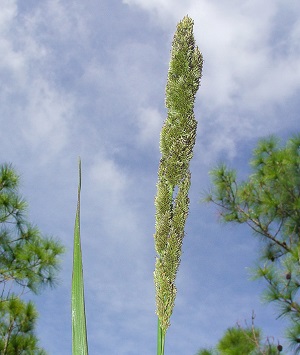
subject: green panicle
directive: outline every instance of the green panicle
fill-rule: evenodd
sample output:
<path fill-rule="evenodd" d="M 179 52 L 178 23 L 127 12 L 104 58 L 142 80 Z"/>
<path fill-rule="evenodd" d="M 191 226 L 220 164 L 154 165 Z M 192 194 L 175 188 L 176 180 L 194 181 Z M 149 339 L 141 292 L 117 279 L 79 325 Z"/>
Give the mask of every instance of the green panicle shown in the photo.
<path fill-rule="evenodd" d="M 202 56 L 195 44 L 193 32 L 193 20 L 187 16 L 178 24 L 173 41 L 166 90 L 166 106 L 168 110 L 168 115 L 161 132 L 160 143 L 161 157 L 158 174 L 157 193 L 155 200 L 156 214 L 155 248 L 157 253 L 154 277 L 156 292 L 156 310 L 159 320 L 160 336 L 163 335 L 163 344 L 166 331 L 170 324 L 170 318 L 172 314 L 175 302 L 176 292 L 175 280 L 180 262 L 182 244 L 184 236 L 184 228 L 188 213 L 189 200 L 188 193 L 190 186 L 191 175 L 189 169 L 189 164 L 193 154 L 193 149 L 196 138 L 197 122 L 194 116 L 194 104 L 196 93 L 199 88 L 203 62 Z"/>

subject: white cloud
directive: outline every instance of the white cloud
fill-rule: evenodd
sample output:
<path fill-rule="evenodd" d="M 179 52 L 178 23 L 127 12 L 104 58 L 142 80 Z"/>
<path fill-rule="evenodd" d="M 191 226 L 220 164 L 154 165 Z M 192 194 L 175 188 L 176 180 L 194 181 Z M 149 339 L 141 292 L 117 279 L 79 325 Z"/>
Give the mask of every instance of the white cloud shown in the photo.
<path fill-rule="evenodd" d="M 89 178 L 93 186 L 98 186 L 101 192 L 102 197 L 104 193 L 106 198 L 112 201 L 116 198 L 120 197 L 123 193 L 128 181 L 128 177 L 120 169 L 113 160 L 104 157 L 98 154 L 98 155 L 94 157 L 94 161 L 90 168 L 89 174 Z"/>
<path fill-rule="evenodd" d="M 66 94 L 62 94 L 57 90 L 49 85 L 50 84 L 41 78 L 33 81 L 29 94 L 27 107 L 23 115 L 23 121 L 25 124 L 20 127 L 24 136 L 32 150 L 42 150 L 47 157 L 48 158 L 60 152 L 69 141 L 69 126 L 73 111 L 73 102 Z"/>
<path fill-rule="evenodd" d="M 191 6 L 191 15 L 195 21 L 195 34 L 197 42 L 204 56 L 204 70 L 202 94 L 204 98 L 208 101 L 209 105 L 214 107 L 219 106 L 230 105 L 235 101 L 234 98 L 237 94 L 243 94 L 240 91 L 244 84 L 259 79 L 259 74 L 257 69 L 265 65 L 264 57 L 267 50 L 266 46 L 269 35 L 270 27 L 270 23 L 274 10 L 273 6 L 262 8 L 260 12 L 254 17 L 255 6 L 245 9 L 242 5 L 235 8 L 204 2 Z M 260 36 L 256 35 L 259 30 Z"/>
<path fill-rule="evenodd" d="M 123 0 L 123 3 L 128 5 L 141 7 L 144 10 L 151 12 L 155 21 L 160 22 L 161 25 L 165 27 L 171 25 L 174 19 L 178 20 L 178 16 L 181 17 L 188 14 L 187 11 L 193 2 L 192 0 L 181 1 L 179 0 L 174 1 L 172 0 Z"/>
<path fill-rule="evenodd" d="M 68 40 L 74 41 L 75 40 L 82 45 L 84 45 L 84 40 L 88 34 L 88 30 L 85 24 L 87 19 L 88 18 L 82 16 L 86 7 L 79 2 L 64 2 L 60 0 L 54 0 L 50 1 L 48 0 L 31 9 L 24 17 L 24 22 L 28 30 L 40 41 L 55 41 L 58 43 L 64 42 Z"/>
<path fill-rule="evenodd" d="M 152 144 L 150 145 L 158 145 L 160 135 L 160 131 L 163 125 L 164 119 L 159 111 L 154 108 L 149 107 L 145 108 L 141 108 L 139 111 L 138 122 L 139 131 L 138 140 L 142 145 Z"/>
<path fill-rule="evenodd" d="M 0 3 L 1 8 L 0 17 L 0 28 L 1 32 L 6 30 L 12 18 L 14 18 L 17 14 L 17 10 L 16 1 L 12 0 L 1 0 Z"/>
<path fill-rule="evenodd" d="M 11 140 L 2 140 L 8 145 L 6 150 L 15 151 L 10 146 L 15 146 L 27 144 L 32 154 L 37 154 L 45 162 L 60 152 L 68 142 L 70 130 L 70 119 L 74 113 L 74 99 L 62 89 L 58 87 L 54 80 L 55 65 L 51 55 L 52 49 L 46 41 L 42 41 L 39 35 L 40 31 L 41 21 L 49 21 L 49 17 L 41 16 L 39 7 L 22 17 L 18 12 L 18 9 L 14 2 L 2 1 L 0 20 L 0 50 L 2 54 L 0 60 L 0 72 L 2 76 L 2 88 L 0 96 L 0 113 L 2 117 L 9 118 L 10 122 L 4 121 L 4 129 L 7 125 L 7 131 L 3 130 L 1 134 L 10 134 Z M 56 11 L 54 11 L 55 4 L 49 5 L 52 10 L 46 9 L 50 16 L 54 16 L 56 20 L 65 16 L 63 10 L 56 1 Z M 70 26 L 67 27 L 66 32 L 70 32 Z M 61 29 L 62 25 L 57 27 Z"/>
<path fill-rule="evenodd" d="M 13 29 L 15 24 L 15 19 L 17 15 L 17 8 L 14 1 L 1 1 L 0 4 L 1 8 L 0 17 L 0 49 L 1 53 L 0 62 L 0 70 L 1 74 L 6 74 L 6 76 L 13 75 L 13 79 L 16 80 L 20 75 L 24 69 L 24 59 L 21 53 L 14 49 L 14 45 L 13 40 L 15 36 Z"/>
<path fill-rule="evenodd" d="M 123 243 L 124 234 L 133 236 L 127 242 L 134 242 L 138 225 L 134 211 L 135 208 L 131 194 L 131 191 L 134 191 L 134 184 L 131 178 L 112 157 L 105 156 L 105 153 L 99 153 L 94 156 L 90 162 L 87 174 L 87 179 L 85 192 L 89 199 L 90 209 L 94 211 L 92 215 L 99 223 L 93 227 L 101 229 L 108 239 L 114 244 L 114 241 Z"/>

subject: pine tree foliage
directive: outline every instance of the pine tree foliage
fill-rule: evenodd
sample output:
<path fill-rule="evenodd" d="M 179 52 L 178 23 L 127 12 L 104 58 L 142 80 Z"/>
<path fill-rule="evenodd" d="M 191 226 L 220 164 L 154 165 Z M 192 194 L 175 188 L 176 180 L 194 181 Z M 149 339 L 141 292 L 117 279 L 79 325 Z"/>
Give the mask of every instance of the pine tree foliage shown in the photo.
<path fill-rule="evenodd" d="M 17 286 L 21 287 L 21 291 L 27 289 L 35 293 L 43 286 L 49 285 L 52 286 L 55 280 L 55 275 L 59 266 L 59 257 L 63 252 L 64 249 L 60 243 L 51 238 L 43 236 L 37 227 L 28 222 L 27 217 L 27 203 L 20 195 L 18 190 L 19 184 L 19 177 L 11 166 L 7 164 L 3 164 L 0 168 L 0 282 L 2 286 L 1 299 L 8 297 L 11 289 Z"/>
<path fill-rule="evenodd" d="M 284 147 L 280 146 L 278 138 L 272 136 L 260 141 L 253 153 L 251 164 L 253 172 L 246 181 L 238 183 L 236 176 L 236 172 L 223 165 L 212 171 L 213 183 L 213 188 L 208 196 L 206 201 L 212 201 L 220 207 L 220 213 L 223 221 L 247 224 L 262 243 L 260 260 L 253 270 L 253 278 L 263 278 L 267 283 L 267 287 L 264 293 L 264 299 L 268 302 L 275 302 L 278 307 L 278 317 L 285 316 L 290 320 L 290 326 L 287 331 L 291 346 L 296 351 L 300 351 L 300 305 L 299 301 L 300 279 L 300 135 L 290 138 Z"/>
<path fill-rule="evenodd" d="M 156 229 L 154 237 L 157 255 L 154 276 L 156 291 L 156 297 L 157 313 L 161 329 L 165 333 L 170 323 L 170 319 L 174 306 L 176 294 L 175 278 L 179 267 L 185 222 L 188 214 L 190 179 L 189 163 L 192 157 L 196 136 L 197 122 L 194 117 L 194 104 L 196 93 L 199 87 L 202 70 L 203 61 L 201 53 L 195 43 L 193 32 L 193 20 L 187 16 L 178 24 L 173 40 L 170 64 L 166 89 L 166 106 L 168 110 L 168 115 L 161 132 L 160 147 L 162 155 L 158 173 L 157 193 L 155 201 L 156 211 Z"/>
<path fill-rule="evenodd" d="M 238 325 L 237 326 L 228 328 L 225 332 L 222 338 L 220 339 L 215 347 L 210 349 L 204 348 L 200 349 L 197 353 L 197 355 L 277 355 L 281 354 L 282 349 L 282 345 L 275 346 L 268 338 L 263 342 L 261 330 L 253 325 L 250 327 L 242 327 Z"/>
<path fill-rule="evenodd" d="M 2 355 L 6 354 L 11 355 L 25 354 L 38 355 L 44 355 L 47 353 L 38 346 L 38 342 L 34 330 L 37 317 L 37 312 L 32 302 L 25 303 L 18 298 L 13 296 L 8 300 L 0 302 L 0 352 Z"/>
<path fill-rule="evenodd" d="M 202 348 L 204 349 L 200 349 L 197 353 L 196 355 L 217 355 L 215 351 L 212 349 L 208 349 Z"/>
<path fill-rule="evenodd" d="M 2 288 L 0 292 L 0 354 L 33 354 L 40 355 L 45 354 L 44 350 L 39 348 L 34 329 L 37 318 L 37 312 L 32 302 L 25 303 L 20 298 L 24 292 L 38 293 L 44 286 L 55 286 L 55 277 L 59 267 L 59 258 L 64 250 L 63 246 L 52 238 L 43 236 L 38 228 L 28 221 L 26 201 L 19 194 L 19 177 L 10 164 L 1 164 L 0 169 L 0 284 Z"/>
<path fill-rule="evenodd" d="M 222 339 L 218 342 L 217 348 L 221 354 L 236 355 L 245 354 L 250 354 L 256 347 L 255 341 L 260 335 L 258 330 L 255 331 L 255 334 L 252 333 L 252 329 L 246 329 L 242 331 L 239 327 L 233 327 L 228 329 Z"/>

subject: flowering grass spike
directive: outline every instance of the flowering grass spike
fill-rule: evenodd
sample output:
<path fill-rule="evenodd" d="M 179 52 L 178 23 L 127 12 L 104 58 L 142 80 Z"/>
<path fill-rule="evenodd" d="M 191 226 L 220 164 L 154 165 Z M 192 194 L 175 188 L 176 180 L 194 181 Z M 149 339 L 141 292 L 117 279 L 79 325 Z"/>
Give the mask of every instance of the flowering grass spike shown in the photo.
<path fill-rule="evenodd" d="M 188 194 L 191 176 L 189 168 L 189 164 L 192 157 L 196 136 L 197 122 L 194 116 L 194 107 L 195 97 L 200 84 L 200 80 L 202 73 L 203 57 L 195 43 L 193 32 L 193 20 L 186 15 L 177 26 L 172 45 L 171 57 L 166 88 L 166 106 L 168 110 L 168 115 L 161 132 L 160 142 L 161 158 L 158 174 L 157 193 L 155 201 L 156 211 L 156 230 L 154 236 L 157 256 L 154 274 L 154 279 L 156 291 L 156 310 L 158 317 L 158 354 L 164 354 L 164 340 L 166 332 L 170 324 L 170 318 L 174 308 L 176 293 L 175 279 L 180 262 L 182 243 L 184 235 L 184 228 L 188 213 L 189 201 Z"/>

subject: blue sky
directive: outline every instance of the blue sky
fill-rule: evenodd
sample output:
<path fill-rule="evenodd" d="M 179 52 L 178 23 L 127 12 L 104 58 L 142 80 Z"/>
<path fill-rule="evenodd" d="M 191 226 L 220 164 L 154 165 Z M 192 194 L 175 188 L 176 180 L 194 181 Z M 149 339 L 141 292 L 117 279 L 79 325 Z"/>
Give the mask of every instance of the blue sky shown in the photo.
<path fill-rule="evenodd" d="M 34 298 L 40 314 L 38 333 L 43 347 L 51 354 L 71 354 L 70 292 L 72 267 L 72 243 L 76 204 L 78 155 L 82 160 L 82 217 L 81 224 L 89 345 L 90 354 L 154 354 L 156 350 L 156 323 L 153 275 L 155 256 L 153 243 L 156 183 L 159 158 L 159 133 L 166 115 L 164 95 L 172 38 L 178 22 L 187 14 L 194 19 L 196 41 L 204 57 L 203 77 L 195 106 L 195 114 L 199 122 L 196 147 L 191 167 L 192 173 L 191 203 L 181 264 L 177 282 L 178 294 L 166 341 L 166 354 L 178 355 L 193 354 L 202 346 L 213 346 L 228 327 L 251 319 L 252 309 L 256 314 L 256 325 L 263 328 L 264 334 L 282 339 L 284 324 L 276 318 L 274 306 L 262 305 L 260 297 L 264 284 L 250 281 L 247 269 L 255 262 L 259 245 L 246 227 L 225 226 L 219 223 L 217 208 L 199 203 L 203 193 L 209 186 L 209 171 L 221 161 L 239 170 L 242 177 L 249 173 L 248 162 L 257 139 L 272 134 L 280 136 L 283 141 L 299 130 L 300 48 L 300 4 L 278 0 L 254 1 L 162 0 L 88 0 L 84 2 L 65 0 L 0 0 L 0 118 L 1 122 L 0 141 L 1 162 L 12 162 L 22 177 L 21 189 L 30 206 L 30 218 L 45 233 L 60 238 L 68 250 L 63 259 L 59 286 Z"/>

